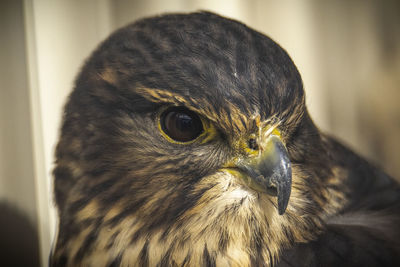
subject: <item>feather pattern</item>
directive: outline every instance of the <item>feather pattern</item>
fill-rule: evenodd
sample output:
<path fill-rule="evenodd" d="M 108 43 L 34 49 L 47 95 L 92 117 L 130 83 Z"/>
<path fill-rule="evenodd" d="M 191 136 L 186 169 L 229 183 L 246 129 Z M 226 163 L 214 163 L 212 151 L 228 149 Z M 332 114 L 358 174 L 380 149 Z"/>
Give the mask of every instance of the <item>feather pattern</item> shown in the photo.
<path fill-rule="evenodd" d="M 340 265 L 387 266 L 399 260 L 399 186 L 388 176 L 316 128 L 307 112 L 301 78 L 295 66 L 285 51 L 269 38 L 235 21 L 207 12 L 188 14 L 170 14 L 141 20 L 117 31 L 101 44 L 83 66 L 65 108 L 60 140 L 57 146 L 54 188 L 55 200 L 59 213 L 59 233 L 50 261 L 51 266 L 271 266 L 336 266 Z M 260 134 L 260 126 L 279 132 L 292 164 L 292 192 L 285 215 L 278 215 L 276 197 L 246 187 L 238 176 L 223 167 L 238 157 L 250 157 L 249 152 L 242 148 L 251 135 Z M 189 143 L 174 143 L 164 137 L 158 125 L 162 111 L 171 106 L 183 107 L 197 114 L 207 128 L 199 138 Z"/>

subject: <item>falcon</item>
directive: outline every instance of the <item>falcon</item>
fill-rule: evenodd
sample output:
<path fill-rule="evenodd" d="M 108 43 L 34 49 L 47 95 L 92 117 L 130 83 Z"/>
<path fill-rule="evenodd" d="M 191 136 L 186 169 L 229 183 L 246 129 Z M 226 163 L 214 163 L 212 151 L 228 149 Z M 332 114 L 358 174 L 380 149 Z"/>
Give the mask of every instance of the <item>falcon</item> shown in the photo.
<path fill-rule="evenodd" d="M 239 22 L 206 12 L 187 14 L 170 14 L 143 19 L 116 31 L 97 48 L 83 66 L 65 108 L 60 138 L 57 146 L 54 189 L 59 218 L 58 234 L 50 259 L 50 266 L 361 266 L 400 266 L 400 187 L 396 181 L 316 127 L 310 117 L 305 104 L 305 95 L 300 75 L 287 53 L 271 39 Z"/>

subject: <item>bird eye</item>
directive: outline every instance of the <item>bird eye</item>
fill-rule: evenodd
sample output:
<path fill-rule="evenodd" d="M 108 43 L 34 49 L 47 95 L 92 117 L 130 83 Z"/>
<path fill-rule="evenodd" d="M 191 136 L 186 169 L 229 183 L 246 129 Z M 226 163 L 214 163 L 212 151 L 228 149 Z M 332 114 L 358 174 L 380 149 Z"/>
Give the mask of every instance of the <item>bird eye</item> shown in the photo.
<path fill-rule="evenodd" d="M 196 113 L 189 110 L 183 107 L 173 107 L 168 109 L 161 114 L 160 123 L 161 128 L 164 133 L 169 137 L 174 140 L 180 142 L 188 142 L 193 140 L 200 135 L 203 131 L 203 127 L 202 122 L 200 118 Z"/>

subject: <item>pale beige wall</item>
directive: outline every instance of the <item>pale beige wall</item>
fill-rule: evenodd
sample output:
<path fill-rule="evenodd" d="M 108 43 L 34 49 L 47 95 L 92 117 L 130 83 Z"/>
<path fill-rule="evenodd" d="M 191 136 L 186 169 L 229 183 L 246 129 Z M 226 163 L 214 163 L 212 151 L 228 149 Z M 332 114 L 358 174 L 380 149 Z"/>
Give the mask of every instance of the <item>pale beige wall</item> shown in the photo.
<path fill-rule="evenodd" d="M 32 148 L 30 110 L 26 65 L 25 42 L 24 22 L 22 1 L 0 1 L 0 30 L 1 38 L 0 61 L 0 252 L 0 265 L 8 267 L 11 260 L 15 263 L 37 266 L 38 260 L 38 243 L 36 230 L 37 222 L 37 213 L 35 193 L 34 172 Z M 21 258 L 20 254 L 25 255 Z"/>
<path fill-rule="evenodd" d="M 324 89 L 324 95 L 327 115 L 328 131 L 379 166 L 396 178 L 400 180 L 400 143 L 398 139 L 400 135 L 400 106 L 397 102 L 400 98 L 400 2 L 391 0 L 375 1 L 357 1 L 314 1 L 313 10 L 313 19 L 317 34 L 316 39 L 317 43 L 314 55 L 318 61 L 321 85 Z"/>
<path fill-rule="evenodd" d="M 62 114 L 62 109 L 68 95 L 72 89 L 75 77 L 85 59 L 96 46 L 109 32 L 108 1 L 93 0 L 81 1 L 76 0 L 66 1 L 36 0 L 24 0 L 24 11 L 26 34 L 27 64 L 30 102 L 31 106 L 30 112 L 32 123 L 32 132 L 34 159 L 38 222 L 42 265 L 45 266 L 56 232 L 56 215 L 52 200 L 52 173 L 54 158 L 54 150 L 58 137 Z"/>
<path fill-rule="evenodd" d="M 32 222 L 36 222 L 36 213 L 34 189 L 30 116 L 26 67 L 25 47 L 24 43 L 25 37 L 22 5 L 20 1 L 2 1 L 0 8 L 0 30 L 1 34 L 0 65 L 0 175 L 0 201 L 6 201 L 22 210 L 26 212 Z"/>

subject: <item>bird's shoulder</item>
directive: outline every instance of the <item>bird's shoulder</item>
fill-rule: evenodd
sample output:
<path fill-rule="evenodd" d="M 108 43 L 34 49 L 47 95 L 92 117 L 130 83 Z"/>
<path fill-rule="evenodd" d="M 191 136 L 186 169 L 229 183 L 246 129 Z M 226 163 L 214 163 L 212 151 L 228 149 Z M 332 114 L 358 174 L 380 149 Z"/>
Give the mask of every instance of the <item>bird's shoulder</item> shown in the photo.
<path fill-rule="evenodd" d="M 324 141 L 330 162 L 334 166 L 341 169 L 340 175 L 346 175 L 340 178 L 343 182 L 340 186 L 346 191 L 347 201 L 339 212 L 326 218 L 324 231 L 312 242 L 295 244 L 292 248 L 283 251 L 277 266 L 400 266 L 400 187 L 398 182 L 380 169 L 333 138 L 328 136 L 323 136 Z"/>

